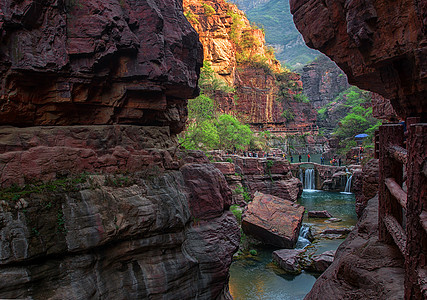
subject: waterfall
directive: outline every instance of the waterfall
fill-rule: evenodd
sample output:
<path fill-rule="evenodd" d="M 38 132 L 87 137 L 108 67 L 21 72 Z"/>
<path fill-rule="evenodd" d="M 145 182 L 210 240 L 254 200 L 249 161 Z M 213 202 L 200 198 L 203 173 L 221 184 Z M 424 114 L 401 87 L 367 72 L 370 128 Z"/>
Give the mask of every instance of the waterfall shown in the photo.
<path fill-rule="evenodd" d="M 315 173 L 314 169 L 306 169 L 305 174 L 304 189 L 311 190 L 315 190 Z"/>
<path fill-rule="evenodd" d="M 311 235 L 310 227 L 306 225 L 302 225 L 299 235 L 298 240 L 295 247 L 297 249 L 303 249 L 311 243 L 309 239 L 309 235 L 310 237 Z"/>
<path fill-rule="evenodd" d="M 344 192 L 347 193 L 351 193 L 351 184 L 352 176 L 354 175 L 351 175 L 347 180 L 347 181 Z"/>

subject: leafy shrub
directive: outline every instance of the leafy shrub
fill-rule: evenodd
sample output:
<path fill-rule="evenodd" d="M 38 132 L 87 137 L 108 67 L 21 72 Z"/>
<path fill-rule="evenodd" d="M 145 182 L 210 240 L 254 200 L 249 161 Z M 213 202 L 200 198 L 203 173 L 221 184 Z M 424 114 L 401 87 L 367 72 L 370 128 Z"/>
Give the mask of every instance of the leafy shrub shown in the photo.
<path fill-rule="evenodd" d="M 215 9 L 211 6 L 205 3 L 202 4 L 204 10 L 204 14 L 209 17 L 216 13 Z"/>
<path fill-rule="evenodd" d="M 249 251 L 250 255 L 255 256 L 259 255 L 258 254 L 256 250 L 252 249 Z"/>
<path fill-rule="evenodd" d="M 310 99 L 305 95 L 301 93 L 297 94 L 295 94 L 293 95 L 293 99 L 298 102 L 306 103 L 310 103 Z"/>
<path fill-rule="evenodd" d="M 242 208 L 240 206 L 236 205 L 231 205 L 230 208 L 230 210 L 234 215 L 239 224 L 241 224 L 242 216 Z"/>
<path fill-rule="evenodd" d="M 290 121 L 294 120 L 295 116 L 293 112 L 291 110 L 287 109 L 282 112 L 281 116 L 286 119 L 286 122 L 290 122 Z"/>
<path fill-rule="evenodd" d="M 199 22 L 196 15 L 195 15 L 190 11 L 186 11 L 184 14 L 184 15 L 190 23 L 197 24 L 199 24 Z"/>

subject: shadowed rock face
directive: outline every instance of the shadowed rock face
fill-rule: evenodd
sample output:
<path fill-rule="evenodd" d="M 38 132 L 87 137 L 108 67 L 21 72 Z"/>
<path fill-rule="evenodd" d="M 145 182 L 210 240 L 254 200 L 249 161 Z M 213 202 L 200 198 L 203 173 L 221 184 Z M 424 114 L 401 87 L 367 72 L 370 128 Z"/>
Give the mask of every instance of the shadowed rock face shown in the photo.
<path fill-rule="evenodd" d="M 128 123 L 144 125 L 169 125 L 173 133 L 181 131 L 186 117 L 186 99 L 197 94 L 197 79 L 202 60 L 202 50 L 197 34 L 184 17 L 182 11 L 182 2 L 169 0 L 147 1 L 114 0 L 104 1 L 60 0 L 34 1 L 0 0 L 0 123 L 19 126 Z"/>
<path fill-rule="evenodd" d="M 397 0 L 392 3 L 382 0 L 325 1 L 315 0 L 291 0 L 290 5 L 296 26 L 303 35 L 308 46 L 319 50 L 329 56 L 348 75 L 349 83 L 380 94 L 390 100 L 397 114 L 401 116 L 422 116 L 422 112 L 427 110 L 425 99 L 427 95 L 427 46 L 426 42 L 427 18 L 427 8 L 424 1 Z"/>
<path fill-rule="evenodd" d="M 228 291 L 228 270 L 240 239 L 240 234 L 236 219 L 227 208 L 231 198 L 231 192 L 207 196 L 202 191 L 214 189 L 213 174 L 219 178 L 219 182 L 225 182 L 224 178 L 215 167 L 205 164 L 188 164 L 180 171 L 163 171 L 155 176 L 133 175 L 130 184 L 124 187 L 115 186 L 103 175 L 89 176 L 87 181 L 76 186 L 73 191 L 32 194 L 21 205 L 11 206 L 0 204 L 0 298 L 65 299 L 87 299 L 94 298 L 123 299 L 215 299 Z M 184 170 L 193 168 L 198 170 L 200 191 L 193 191 Z M 219 204 L 214 216 L 208 214 L 213 199 Z M 192 212 L 195 205 L 199 212 L 206 217 L 199 221 Z"/>

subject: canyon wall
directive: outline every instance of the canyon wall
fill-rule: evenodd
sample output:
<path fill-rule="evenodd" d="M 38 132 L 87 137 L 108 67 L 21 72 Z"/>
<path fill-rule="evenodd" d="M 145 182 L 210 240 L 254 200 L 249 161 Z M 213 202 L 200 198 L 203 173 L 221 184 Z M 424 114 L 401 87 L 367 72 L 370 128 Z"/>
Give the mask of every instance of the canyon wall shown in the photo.
<path fill-rule="evenodd" d="M 375 92 L 390 100 L 397 114 L 402 117 L 409 116 L 418 116 L 425 118 L 427 90 L 427 48 L 426 43 L 427 9 L 424 1 L 399 0 L 391 4 L 387 1 L 379 0 L 338 2 L 334 1 L 306 0 L 291 0 L 290 4 L 295 23 L 298 29 L 303 35 L 308 46 L 319 50 L 328 56 L 347 74 L 350 84 Z"/>
<path fill-rule="evenodd" d="M 187 99 L 198 95 L 197 82 L 203 59 L 202 46 L 195 31 L 184 16 L 182 2 L 169 0 L 143 1 L 114 0 L 104 1 L 61 0 L 37 1 L 0 0 L 0 298 L 51 299 L 79 299 L 98 298 L 135 299 L 139 298 L 228 299 L 228 270 L 240 239 L 238 225 L 229 208 L 232 194 L 221 172 L 211 165 L 203 153 L 178 151 L 176 134 L 182 130 L 186 121 Z"/>
<path fill-rule="evenodd" d="M 334 60 L 347 75 L 350 83 L 379 94 L 384 99 L 376 99 L 377 106 L 382 107 L 379 111 L 389 114 L 387 98 L 398 117 L 409 121 L 408 117 L 420 117 L 415 123 L 426 122 L 427 103 L 425 99 L 427 95 L 427 46 L 426 41 L 427 19 L 427 7 L 425 1 L 411 1 L 407 0 L 389 1 L 378 0 L 354 1 L 291 0 L 291 10 L 296 24 L 309 46 L 320 50 Z M 383 181 L 386 176 L 388 156 L 383 150 L 379 161 L 380 187 L 380 208 L 375 197 L 366 203 L 367 199 L 359 199 L 358 208 L 366 207 L 356 228 L 339 248 L 333 264 L 318 280 L 306 299 L 346 298 L 350 297 L 384 299 L 421 299 L 427 295 L 425 266 L 426 232 L 421 225 L 425 195 L 410 187 L 419 185 L 425 178 L 420 174 L 420 169 L 426 157 L 425 138 L 425 124 L 418 124 L 408 130 L 410 134 L 406 145 L 409 158 L 415 158 L 403 164 L 408 191 L 404 228 L 396 224 L 394 228 L 399 228 L 405 238 L 398 249 L 398 238 L 394 237 L 394 241 L 383 236 L 394 230 L 387 226 L 385 230 L 386 214 L 401 214 L 401 207 L 392 208 L 392 202 L 385 202 L 388 194 Z M 363 193 L 372 196 L 371 188 L 375 189 L 376 172 L 370 172 L 365 175 L 373 177 L 363 183 Z M 385 129 L 380 135 L 380 139 L 387 141 L 387 133 Z M 373 261 L 369 260 L 377 253 L 382 253 Z M 380 141 L 382 150 L 389 146 Z M 367 168 L 377 169 L 374 162 Z M 400 172 L 401 165 L 394 168 Z M 371 185 L 366 191 L 365 184 Z"/>
<path fill-rule="evenodd" d="M 339 94 L 350 87 L 347 81 L 347 76 L 327 57 L 321 54 L 316 60 L 304 66 L 301 73 L 301 79 L 303 83 L 303 92 L 311 101 L 315 109 L 319 109 L 335 99 Z"/>
<path fill-rule="evenodd" d="M 166 125 L 175 133 L 182 130 L 186 112 L 186 99 L 197 95 L 197 79 L 202 60 L 202 50 L 197 38 L 197 34 L 183 16 L 181 2 L 167 0 L 154 3 L 112 0 L 107 2 L 71 0 L 30 1 L 0 0 L 0 8 L 0 124 L 17 126 L 91 124 L 113 124 Z"/>
<path fill-rule="evenodd" d="M 184 13 L 199 34 L 204 50 L 204 60 L 210 63 L 217 75 L 235 89 L 235 93 L 218 93 L 214 96 L 219 112 L 233 114 L 243 122 L 252 125 L 253 129 L 258 131 L 269 129 L 275 131 L 285 131 L 290 128 L 303 128 L 308 131 L 314 124 L 316 115 L 310 104 L 295 99 L 294 95 L 300 93 L 302 85 L 299 75 L 282 68 L 279 62 L 275 59 L 273 51 L 266 46 L 263 31 L 250 23 L 243 13 L 233 4 L 228 3 L 223 0 L 206 0 L 202 1 L 184 0 Z"/>

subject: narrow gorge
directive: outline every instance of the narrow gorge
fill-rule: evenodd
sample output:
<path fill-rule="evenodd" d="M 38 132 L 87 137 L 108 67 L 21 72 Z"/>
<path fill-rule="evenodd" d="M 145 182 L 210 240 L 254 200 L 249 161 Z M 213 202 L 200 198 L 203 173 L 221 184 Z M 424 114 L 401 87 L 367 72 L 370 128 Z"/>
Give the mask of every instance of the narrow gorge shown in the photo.
<path fill-rule="evenodd" d="M 427 6 L 424 0 L 359 0 L 337 1 L 303 0 L 0 0 L 0 299 L 160 299 L 235 300 L 270 299 L 427 299 L 427 100 Z"/>

